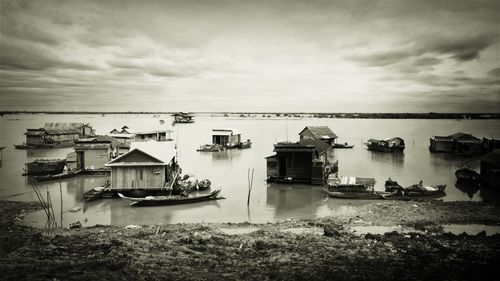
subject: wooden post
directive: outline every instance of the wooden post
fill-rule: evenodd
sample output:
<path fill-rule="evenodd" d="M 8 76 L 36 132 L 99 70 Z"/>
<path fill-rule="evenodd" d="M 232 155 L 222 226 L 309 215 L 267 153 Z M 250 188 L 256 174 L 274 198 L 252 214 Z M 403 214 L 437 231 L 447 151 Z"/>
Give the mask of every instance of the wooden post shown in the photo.
<path fill-rule="evenodd" d="M 248 183 L 248 191 L 247 206 L 249 206 L 250 200 L 251 191 L 253 186 L 253 181 L 254 169 L 252 168 L 251 174 L 249 168 L 247 173 Z"/>

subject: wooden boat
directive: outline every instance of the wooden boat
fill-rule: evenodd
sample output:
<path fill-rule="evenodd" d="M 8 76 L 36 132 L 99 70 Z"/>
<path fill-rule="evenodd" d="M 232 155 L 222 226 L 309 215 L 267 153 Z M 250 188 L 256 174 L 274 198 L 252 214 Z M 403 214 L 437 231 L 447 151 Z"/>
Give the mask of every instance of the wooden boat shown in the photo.
<path fill-rule="evenodd" d="M 17 149 L 27 149 L 31 147 L 25 144 L 14 144 L 14 147 Z"/>
<path fill-rule="evenodd" d="M 130 202 L 130 205 L 139 206 L 146 206 L 167 205 L 182 204 L 199 202 L 211 200 L 215 200 L 219 199 L 217 196 L 221 190 L 219 189 L 213 191 L 208 194 L 200 195 L 189 195 L 185 196 L 179 195 L 154 196 L 140 197 L 141 198 L 131 197 L 127 197 L 120 193 L 117 194 L 123 199 Z"/>
<path fill-rule="evenodd" d="M 388 192 L 392 192 L 400 190 L 403 190 L 403 187 L 396 181 L 394 181 L 390 178 L 387 179 L 385 183 L 385 191 Z"/>
<path fill-rule="evenodd" d="M 327 183 L 330 191 L 351 192 L 358 192 L 363 191 L 372 190 L 376 182 L 375 178 L 363 178 L 359 177 L 341 176 L 339 177 L 335 174 L 330 174 Z"/>
<path fill-rule="evenodd" d="M 87 202 L 95 200 L 104 198 L 109 192 L 105 190 L 111 185 L 111 181 L 107 180 L 100 186 L 87 191 L 83 194 L 83 199 L 84 197 L 85 202 Z"/>
<path fill-rule="evenodd" d="M 242 142 L 239 144 L 239 148 L 242 149 L 251 148 L 252 142 L 250 140 L 246 140 L 248 141 Z"/>
<path fill-rule="evenodd" d="M 325 193 L 326 193 L 331 197 L 335 198 L 348 199 L 386 199 L 383 195 L 376 192 L 371 191 L 351 192 L 332 191 L 326 190 L 328 189 L 323 189 Z"/>
<path fill-rule="evenodd" d="M 222 145 L 214 144 L 206 144 L 201 146 L 200 147 L 197 151 L 204 152 L 219 152 L 225 149 L 224 148 Z"/>
<path fill-rule="evenodd" d="M 402 152 L 405 148 L 405 144 L 403 139 L 398 137 L 393 137 L 395 138 L 384 139 L 386 140 L 369 139 L 367 143 L 366 144 L 369 150 L 381 152 Z"/>
<path fill-rule="evenodd" d="M 456 171 L 455 174 L 456 177 L 458 182 L 465 183 L 474 184 L 478 184 L 480 180 L 480 174 L 475 171 L 468 168 L 465 164 L 464 167 Z"/>
<path fill-rule="evenodd" d="M 25 175 L 49 175 L 58 174 L 62 173 L 66 164 L 66 159 L 38 159 L 36 160 L 25 164 L 26 168 Z"/>
<path fill-rule="evenodd" d="M 427 186 L 422 184 L 422 180 L 418 183 L 404 188 L 394 188 L 392 193 L 384 194 L 383 197 L 387 199 L 399 199 L 426 198 L 433 197 L 433 198 L 445 196 L 446 195 L 444 191 L 446 187 L 446 184 Z M 388 190 L 386 184 L 386 192 Z M 390 181 L 388 180 L 386 183 Z"/>
<path fill-rule="evenodd" d="M 64 172 L 62 173 L 50 175 L 36 176 L 33 177 L 38 181 L 45 181 L 58 180 L 73 177 L 78 175 L 82 172 L 79 170 L 77 170 L 75 171 Z"/>
<path fill-rule="evenodd" d="M 355 146 L 353 145 L 348 145 L 347 143 L 343 144 L 337 143 L 336 143 L 332 144 L 333 149 L 334 148 L 341 149 L 347 149 L 352 148 Z"/>

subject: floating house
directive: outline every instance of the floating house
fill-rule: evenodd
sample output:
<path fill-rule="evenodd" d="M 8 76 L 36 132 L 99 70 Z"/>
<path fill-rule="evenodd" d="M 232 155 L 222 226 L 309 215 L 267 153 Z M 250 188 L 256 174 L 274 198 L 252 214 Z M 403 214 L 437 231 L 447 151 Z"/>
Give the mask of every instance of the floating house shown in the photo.
<path fill-rule="evenodd" d="M 307 126 L 299 133 L 300 139 L 300 141 L 306 140 L 308 139 L 319 140 L 324 142 L 330 145 L 334 145 L 336 138 L 337 140 L 337 135 L 327 126 Z"/>
<path fill-rule="evenodd" d="M 275 144 L 273 151 L 277 153 L 266 158 L 267 162 L 267 175 L 268 181 L 277 182 L 303 183 L 320 185 L 324 183 L 329 174 L 338 170 L 338 161 L 331 161 L 328 153 L 332 148 L 330 145 L 320 140 L 310 139 L 306 139 L 302 141 L 295 143 L 286 142 Z"/>
<path fill-rule="evenodd" d="M 75 140 L 77 140 L 82 137 L 93 135 L 95 131 L 89 124 L 79 123 L 46 123 L 43 128 L 33 129 L 27 129 L 25 146 L 29 148 L 45 148 L 68 147 L 73 146 Z"/>
<path fill-rule="evenodd" d="M 384 140 L 370 139 L 368 140 L 366 144 L 369 150 L 381 152 L 400 152 L 404 151 L 405 147 L 405 143 L 403 139 L 399 137 L 392 137 L 394 138 L 389 138 Z"/>
<path fill-rule="evenodd" d="M 496 149 L 480 158 L 480 176 L 481 182 L 489 187 L 494 188 L 500 190 L 500 149 Z"/>
<path fill-rule="evenodd" d="M 194 123 L 194 119 L 193 121 L 194 116 L 188 113 L 181 112 L 171 115 L 175 118 L 174 119 L 173 123 Z"/>
<path fill-rule="evenodd" d="M 212 132 L 212 144 L 215 145 L 220 145 L 224 147 L 225 148 L 236 148 L 240 146 L 242 142 L 241 141 L 241 132 L 237 130 L 233 129 L 225 128 L 227 129 L 213 129 Z"/>
<path fill-rule="evenodd" d="M 124 145 L 112 137 L 108 136 L 93 136 L 95 137 L 76 140 L 74 148 L 76 155 L 76 170 L 84 170 L 92 172 L 96 172 L 106 170 L 105 164 L 115 157 L 119 155 L 119 147 Z"/>
<path fill-rule="evenodd" d="M 115 191 L 140 190 L 148 191 L 153 190 L 160 190 L 165 187 L 167 182 L 172 178 L 177 168 L 176 157 L 176 150 L 173 142 L 164 142 L 148 141 L 146 142 L 132 142 L 130 151 L 108 162 L 105 166 L 111 168 L 111 184 L 110 189 Z"/>
<path fill-rule="evenodd" d="M 432 152 L 445 152 L 452 153 L 475 154 L 479 154 L 483 153 L 484 149 L 483 145 L 483 141 L 469 134 L 463 133 L 457 133 L 447 136 L 435 136 L 430 139 L 430 143 L 429 150 Z"/>

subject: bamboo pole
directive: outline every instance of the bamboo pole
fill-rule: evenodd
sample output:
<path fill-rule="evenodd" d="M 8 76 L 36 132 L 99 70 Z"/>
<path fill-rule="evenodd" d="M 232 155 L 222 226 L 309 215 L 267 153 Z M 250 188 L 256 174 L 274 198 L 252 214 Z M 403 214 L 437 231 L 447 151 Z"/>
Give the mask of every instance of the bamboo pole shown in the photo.
<path fill-rule="evenodd" d="M 253 167 L 250 174 L 250 170 L 249 168 L 247 172 L 248 186 L 248 193 L 247 202 L 247 206 L 249 206 L 250 200 L 251 191 L 253 186 L 253 180 L 254 170 Z"/>

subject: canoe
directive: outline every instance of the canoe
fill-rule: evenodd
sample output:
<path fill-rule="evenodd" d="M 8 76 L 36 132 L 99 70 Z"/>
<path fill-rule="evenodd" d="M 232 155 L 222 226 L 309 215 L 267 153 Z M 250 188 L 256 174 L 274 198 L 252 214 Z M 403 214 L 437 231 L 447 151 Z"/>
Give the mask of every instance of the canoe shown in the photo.
<path fill-rule="evenodd" d="M 130 205 L 137 206 L 146 206 L 167 205 L 182 204 L 199 202 L 211 200 L 221 199 L 217 197 L 217 196 L 221 190 L 218 189 L 213 191 L 208 194 L 200 195 L 190 195 L 186 196 L 178 195 L 160 196 L 156 196 L 138 197 L 140 198 L 132 197 L 127 197 L 120 193 L 117 194 L 123 199 L 130 202 Z"/>
<path fill-rule="evenodd" d="M 335 198 L 348 199 L 382 199 L 386 198 L 383 195 L 376 192 L 372 192 L 368 191 L 364 192 L 346 192 L 334 191 L 330 191 L 326 189 L 322 189 L 328 194 L 328 196 Z"/>
<path fill-rule="evenodd" d="M 334 143 L 332 146 L 333 148 L 344 149 L 344 148 L 347 149 L 352 148 L 355 146 L 353 145 L 343 144 Z"/>
<path fill-rule="evenodd" d="M 75 170 L 77 171 L 72 171 L 63 173 L 50 175 L 38 176 L 34 176 L 34 178 L 38 181 L 45 181 L 58 180 L 73 177 L 79 175 L 81 171 L 79 170 Z"/>
<path fill-rule="evenodd" d="M 476 184 L 479 183 L 480 177 L 479 173 L 466 167 L 459 169 L 455 172 L 455 175 L 457 179 L 457 181 L 461 182 L 466 183 Z"/>

